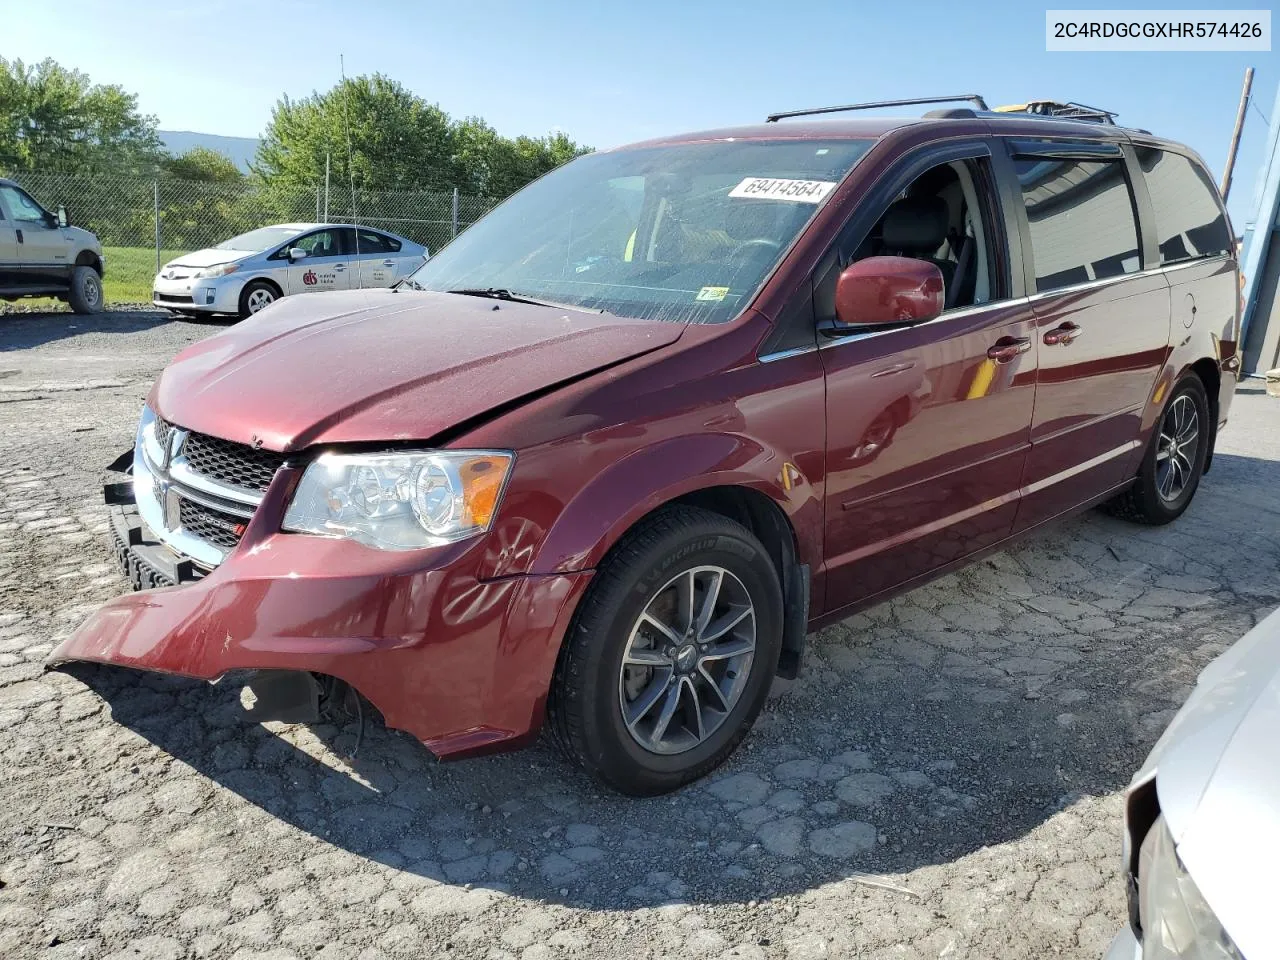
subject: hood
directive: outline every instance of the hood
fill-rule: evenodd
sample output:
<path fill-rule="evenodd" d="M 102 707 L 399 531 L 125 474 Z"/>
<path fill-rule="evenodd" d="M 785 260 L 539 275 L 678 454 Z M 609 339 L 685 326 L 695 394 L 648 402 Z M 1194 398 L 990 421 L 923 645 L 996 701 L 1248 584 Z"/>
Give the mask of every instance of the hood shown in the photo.
<path fill-rule="evenodd" d="M 162 270 L 174 265 L 198 267 L 205 267 L 238 260 L 254 255 L 256 251 L 248 251 L 208 248 L 182 254 L 165 264 Z"/>
<path fill-rule="evenodd" d="M 317 444 L 371 441 L 425 440 L 493 409 L 677 341 L 683 325 L 457 295 L 408 291 L 366 290 L 287 297 L 254 317 L 182 351 L 162 374 L 151 394 L 151 404 L 163 418 L 195 431 L 286 452 Z"/>
<path fill-rule="evenodd" d="M 1266 956 L 1273 937 L 1272 905 L 1280 856 L 1280 649 L 1280 610 L 1270 615 L 1203 671 L 1191 696 L 1157 744 L 1144 769 L 1155 768 L 1158 799 L 1183 862 L 1220 921 L 1247 957 Z"/>

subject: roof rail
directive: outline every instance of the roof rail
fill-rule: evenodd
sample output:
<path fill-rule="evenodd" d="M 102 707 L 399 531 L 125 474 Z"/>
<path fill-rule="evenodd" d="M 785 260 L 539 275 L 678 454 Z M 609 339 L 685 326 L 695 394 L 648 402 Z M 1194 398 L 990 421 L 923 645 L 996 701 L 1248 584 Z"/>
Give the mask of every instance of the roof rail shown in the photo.
<path fill-rule="evenodd" d="M 882 101 L 788 111 L 771 114 L 766 118 L 766 122 L 776 122 L 782 119 L 804 116 L 889 107 L 968 101 L 974 103 L 977 108 L 984 111 L 989 109 L 985 100 L 979 94 L 965 94 L 954 96 L 905 99 Z"/>
<path fill-rule="evenodd" d="M 995 113 L 1024 113 L 1036 116 L 1059 119 L 1073 119 L 1114 125 L 1117 113 L 1075 102 L 1062 102 L 1047 100 L 1037 100 L 1021 104 L 1007 105 L 994 108 Z"/>

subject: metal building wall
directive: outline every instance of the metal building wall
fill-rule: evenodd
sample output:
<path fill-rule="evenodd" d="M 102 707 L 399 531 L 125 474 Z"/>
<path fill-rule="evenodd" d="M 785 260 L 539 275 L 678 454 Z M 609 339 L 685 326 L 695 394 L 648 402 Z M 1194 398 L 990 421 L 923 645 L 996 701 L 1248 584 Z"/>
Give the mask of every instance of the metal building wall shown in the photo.
<path fill-rule="evenodd" d="M 1276 294 L 1280 286 L 1280 88 L 1278 88 L 1262 164 L 1255 192 L 1252 217 L 1245 225 L 1242 271 L 1245 275 L 1245 310 L 1243 318 L 1244 372 L 1260 374 L 1280 366 L 1280 297 Z"/>

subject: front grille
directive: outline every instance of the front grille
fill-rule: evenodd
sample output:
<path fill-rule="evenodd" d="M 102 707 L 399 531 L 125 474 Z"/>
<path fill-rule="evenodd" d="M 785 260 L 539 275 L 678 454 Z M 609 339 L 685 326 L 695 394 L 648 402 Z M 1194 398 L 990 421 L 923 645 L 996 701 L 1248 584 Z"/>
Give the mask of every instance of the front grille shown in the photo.
<path fill-rule="evenodd" d="M 242 519 L 181 496 L 179 500 L 180 521 L 183 528 L 192 535 L 225 549 L 232 549 L 238 544 L 246 522 Z"/>
<path fill-rule="evenodd" d="M 178 303 L 189 304 L 193 303 L 193 297 L 190 295 L 179 295 L 154 292 L 154 299 L 168 303 Z"/>
<path fill-rule="evenodd" d="M 154 426 L 154 433 L 158 446 L 161 451 L 168 451 L 169 440 L 173 429 L 173 425 L 160 418 L 156 418 Z"/>
<path fill-rule="evenodd" d="M 265 492 L 275 474 L 286 459 L 284 454 L 252 447 L 197 433 L 190 433 L 181 449 L 191 469 L 200 474 L 225 483 L 260 492 Z"/>

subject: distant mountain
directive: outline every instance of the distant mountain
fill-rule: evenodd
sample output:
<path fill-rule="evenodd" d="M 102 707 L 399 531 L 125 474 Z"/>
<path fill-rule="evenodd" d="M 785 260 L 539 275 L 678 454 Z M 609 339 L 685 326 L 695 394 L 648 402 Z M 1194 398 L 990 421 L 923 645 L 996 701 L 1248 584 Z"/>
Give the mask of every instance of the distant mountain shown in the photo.
<path fill-rule="evenodd" d="M 185 131 L 174 131 L 158 130 L 158 135 L 165 148 L 169 153 L 177 155 L 199 146 L 222 153 L 229 158 L 244 172 L 249 172 L 249 162 L 256 154 L 259 141 L 255 138 L 225 136 Z"/>

